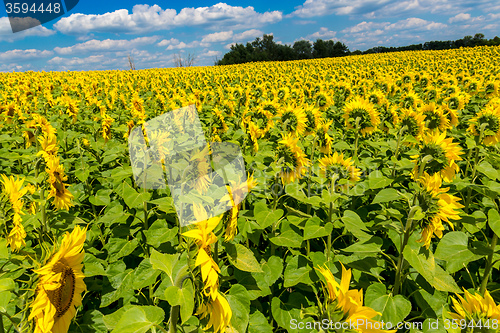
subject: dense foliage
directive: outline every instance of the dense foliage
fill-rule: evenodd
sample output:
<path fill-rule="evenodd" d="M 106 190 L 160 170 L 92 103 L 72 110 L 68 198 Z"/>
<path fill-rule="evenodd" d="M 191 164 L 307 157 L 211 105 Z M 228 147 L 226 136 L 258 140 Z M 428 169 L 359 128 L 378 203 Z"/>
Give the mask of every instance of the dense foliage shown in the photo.
<path fill-rule="evenodd" d="M 499 307 L 500 166 L 500 47 L 482 47 L 440 51 L 405 52 L 335 58 L 223 66 L 132 71 L 0 73 L 0 314 L 0 332 L 247 332 L 317 332 L 319 320 L 334 323 L 361 320 L 367 325 L 351 328 L 360 332 L 374 332 L 367 324 L 407 322 L 401 331 L 422 332 L 498 331 Z M 204 222 L 181 228 L 169 189 L 141 190 L 133 180 L 127 140 L 131 130 L 164 113 L 195 103 L 207 140 L 237 143 L 244 153 L 250 192 L 243 202 L 219 217 L 199 209 Z M 211 187 L 209 179 L 200 189 L 199 200 L 208 200 L 203 192 Z M 227 183 L 233 198 L 238 189 Z"/>

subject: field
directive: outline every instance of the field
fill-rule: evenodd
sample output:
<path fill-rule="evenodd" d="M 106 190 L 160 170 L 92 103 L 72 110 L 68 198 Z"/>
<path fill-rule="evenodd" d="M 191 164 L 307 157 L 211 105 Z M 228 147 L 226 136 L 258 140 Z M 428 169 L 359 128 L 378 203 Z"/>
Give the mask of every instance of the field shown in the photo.
<path fill-rule="evenodd" d="M 7 332 L 284 332 L 353 331 L 498 332 L 500 317 L 500 243 L 500 170 L 500 47 L 478 47 L 444 51 L 403 52 L 299 61 L 132 71 L 0 73 L 0 316 L 0 333 Z M 141 186 L 130 158 L 132 136 L 142 132 L 148 146 L 159 148 L 151 159 L 167 182 L 175 165 L 167 163 L 162 146 L 178 134 L 181 146 L 193 139 L 174 132 L 146 132 L 154 118 L 194 104 L 207 141 L 239 146 L 245 163 L 243 175 L 216 188 L 208 156 L 214 147 L 197 150 L 182 169 L 193 169 L 192 210 L 196 223 L 181 223 L 186 217 L 168 186 Z M 216 216 L 210 208 L 211 196 L 219 190 L 227 194 L 216 199 L 227 203 L 227 210 Z"/>

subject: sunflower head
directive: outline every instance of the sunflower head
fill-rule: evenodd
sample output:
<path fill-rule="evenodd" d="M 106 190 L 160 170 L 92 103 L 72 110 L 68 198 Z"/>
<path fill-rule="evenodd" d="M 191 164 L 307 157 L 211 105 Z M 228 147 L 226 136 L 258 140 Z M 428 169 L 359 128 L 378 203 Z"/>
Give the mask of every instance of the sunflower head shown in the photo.
<path fill-rule="evenodd" d="M 444 181 L 451 182 L 459 168 L 455 161 L 462 160 L 460 156 L 463 153 L 458 143 L 452 142 L 452 138 L 446 138 L 446 133 L 436 133 L 427 133 L 420 144 L 419 154 L 411 157 L 415 163 L 415 167 L 413 171 L 413 177 L 418 179 L 418 174 L 422 174 L 425 172 L 431 175 L 439 174 Z"/>
<path fill-rule="evenodd" d="M 280 121 L 282 129 L 287 133 L 292 133 L 298 136 L 303 135 L 306 129 L 306 125 L 307 119 L 306 115 L 303 109 L 290 105 L 279 111 L 278 115 L 280 116 Z"/>
<path fill-rule="evenodd" d="M 298 145 L 299 138 L 294 137 L 290 134 L 286 134 L 281 141 L 279 141 L 276 153 L 278 163 L 281 163 L 281 171 L 280 176 L 283 184 L 285 185 L 301 178 L 306 172 L 306 168 L 309 164 L 309 160 L 307 159 L 305 154 Z"/>
<path fill-rule="evenodd" d="M 345 124 L 349 130 L 350 129 L 355 128 L 356 130 L 360 130 L 360 133 L 364 136 L 373 133 L 378 125 L 380 124 L 380 120 L 379 113 L 375 109 L 371 103 L 364 99 L 359 97 L 356 97 L 347 103 L 344 108 L 344 116 Z"/>
<path fill-rule="evenodd" d="M 340 181 L 344 183 L 344 185 L 338 185 L 337 188 L 340 191 L 347 191 L 349 185 L 360 180 L 361 170 L 355 167 L 353 162 L 352 162 L 351 158 L 344 158 L 343 152 L 339 154 L 336 152 L 332 155 L 322 157 L 319 161 L 321 169 L 321 175 L 328 179 L 335 179 L 336 183 Z"/>
<path fill-rule="evenodd" d="M 420 108 L 419 112 L 425 116 L 425 125 L 427 129 L 432 130 L 444 131 L 450 127 L 449 121 L 443 112 L 442 108 L 439 107 L 433 102 L 425 105 Z"/>
<path fill-rule="evenodd" d="M 425 217 L 418 221 L 422 230 L 421 237 L 418 241 L 424 243 L 424 246 L 429 247 L 433 234 L 440 238 L 443 236 L 444 227 L 442 221 L 447 222 L 453 231 L 453 225 L 449 219 L 460 219 L 458 209 L 465 207 L 458 203 L 460 199 L 446 193 L 450 188 L 441 188 L 442 181 L 440 175 L 436 174 L 432 175 L 425 173 L 419 180 L 420 190 L 415 194 L 416 201 Z"/>
<path fill-rule="evenodd" d="M 35 301 L 33 302 L 29 320 L 35 319 L 35 332 L 45 332 L 62 333 L 67 332 L 72 319 L 76 312 L 76 307 L 81 305 L 81 293 L 86 290 L 86 286 L 83 280 L 85 275 L 82 273 L 84 253 L 83 248 L 86 237 L 86 228 L 82 229 L 77 225 L 71 233 L 65 233 L 59 250 L 53 254 L 50 260 L 43 266 L 35 271 L 39 277 Z"/>
<path fill-rule="evenodd" d="M 500 142 L 500 106 L 487 105 L 487 107 L 478 113 L 475 117 L 470 120 L 468 131 L 469 132 L 476 136 L 480 135 L 482 128 L 483 134 L 483 141 L 485 145 L 493 145 Z"/>
<path fill-rule="evenodd" d="M 422 113 L 419 113 L 411 109 L 402 109 L 401 114 L 399 118 L 399 122 L 400 128 L 405 128 L 404 132 L 418 139 L 421 137 L 424 131 L 425 117 Z"/>
<path fill-rule="evenodd" d="M 465 320 L 468 322 L 485 322 L 490 319 L 500 320 L 500 305 L 497 305 L 487 290 L 486 289 L 483 296 L 477 292 L 471 293 L 464 289 L 464 298 L 456 293 L 457 300 L 452 297 L 453 309 L 456 312 L 448 312 L 453 319 L 460 320 Z"/>

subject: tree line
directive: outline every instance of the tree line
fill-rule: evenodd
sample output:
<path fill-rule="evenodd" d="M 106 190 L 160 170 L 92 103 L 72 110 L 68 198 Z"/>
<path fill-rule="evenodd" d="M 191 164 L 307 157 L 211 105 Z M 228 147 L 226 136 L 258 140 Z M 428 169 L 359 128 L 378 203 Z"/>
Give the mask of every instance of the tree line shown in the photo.
<path fill-rule="evenodd" d="M 463 47 L 471 47 L 487 45 L 500 45 L 500 38 L 496 36 L 488 41 L 482 33 L 477 33 L 473 36 L 466 36 L 460 39 L 444 41 L 431 41 L 419 44 L 413 44 L 408 46 L 392 47 L 377 46 L 364 51 L 356 50 L 351 52 L 345 44 L 338 41 L 326 40 L 318 39 L 312 43 L 307 40 L 301 40 L 297 41 L 292 45 L 276 43 L 273 39 L 273 35 L 268 35 L 264 34 L 262 38 L 258 37 L 252 42 L 247 42 L 246 45 L 237 43 L 231 46 L 230 51 L 224 55 L 222 59 L 216 61 L 214 65 L 226 65 L 262 61 L 283 61 L 345 56 L 350 55 L 355 55 L 416 50 L 438 50 L 453 49 Z"/>

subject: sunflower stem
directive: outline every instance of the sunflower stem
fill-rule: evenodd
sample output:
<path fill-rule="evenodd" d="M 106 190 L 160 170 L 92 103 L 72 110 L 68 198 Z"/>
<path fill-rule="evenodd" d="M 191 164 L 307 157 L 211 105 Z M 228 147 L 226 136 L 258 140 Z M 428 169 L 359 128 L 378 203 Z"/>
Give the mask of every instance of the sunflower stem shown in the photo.
<path fill-rule="evenodd" d="M 478 145 L 482 142 L 483 136 L 484 131 L 487 124 L 483 124 L 480 128 L 480 136 L 479 134 L 478 144 L 475 148 L 475 155 L 473 168 L 471 178 L 471 182 L 474 182 L 477 170 L 477 166 L 479 159 L 479 147 Z M 467 214 L 468 212 L 472 194 L 472 188 L 470 185 L 467 189 L 467 195 L 464 207 L 464 210 Z"/>
<path fill-rule="evenodd" d="M 494 255 L 498 240 L 498 237 L 496 233 L 494 233 L 490 246 L 491 251 L 489 255 L 488 256 L 486 264 L 482 282 L 480 288 L 480 294 L 483 295 L 485 293 L 489 277 L 493 264 L 493 255 Z"/>
<path fill-rule="evenodd" d="M 401 127 L 398 133 L 396 148 L 394 155 L 394 158 L 396 162 L 398 157 L 400 147 L 401 139 L 403 132 L 407 129 L 407 125 Z M 394 163 L 393 166 L 391 174 L 392 179 L 393 178 L 395 174 L 396 168 L 396 163 Z"/>
<path fill-rule="evenodd" d="M 332 233 L 329 233 L 327 237 L 327 251 L 326 256 L 328 262 L 330 260 L 330 256 L 332 244 Z M 335 182 L 338 177 L 337 173 L 335 176 L 331 178 L 330 185 L 330 194 L 332 197 L 334 190 L 334 184 Z M 334 202 L 332 200 L 329 205 L 328 220 L 329 223 L 333 222 L 332 221 L 333 206 Z"/>
<path fill-rule="evenodd" d="M 355 131 L 355 143 L 354 158 L 357 165 L 359 163 L 358 152 L 359 134 L 359 123 L 361 120 L 360 116 L 356 118 Z"/>
<path fill-rule="evenodd" d="M 413 206 L 410 211 L 407 220 L 403 236 L 399 253 L 396 272 L 394 288 L 393 289 L 393 295 L 397 295 L 399 293 L 401 285 L 401 276 L 404 259 L 403 251 L 407 244 L 410 236 L 413 223 L 413 217 L 419 206 Z"/>

